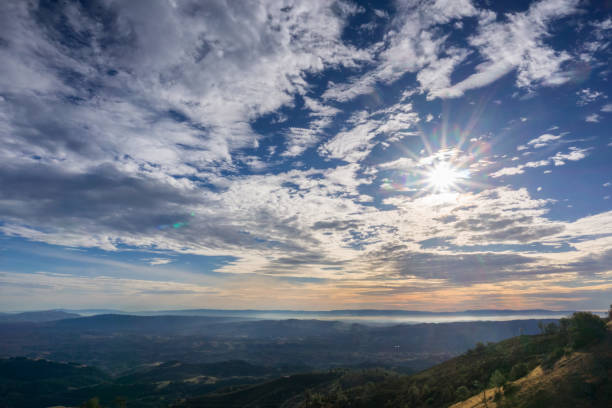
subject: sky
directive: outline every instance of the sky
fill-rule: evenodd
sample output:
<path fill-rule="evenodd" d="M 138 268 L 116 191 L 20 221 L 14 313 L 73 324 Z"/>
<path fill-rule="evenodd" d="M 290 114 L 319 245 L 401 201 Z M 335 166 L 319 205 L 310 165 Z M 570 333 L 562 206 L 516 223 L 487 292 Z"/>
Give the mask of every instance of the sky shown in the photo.
<path fill-rule="evenodd" d="M 105 308 L 136 310 L 197 308 L 326 310 L 367 308 L 422 310 L 508 309 L 605 310 L 612 301 L 612 106 L 611 65 L 612 1 L 604 0 L 479 1 L 475 0 L 395 1 L 262 0 L 2 1 L 0 7 L 0 311 L 58 308 Z"/>

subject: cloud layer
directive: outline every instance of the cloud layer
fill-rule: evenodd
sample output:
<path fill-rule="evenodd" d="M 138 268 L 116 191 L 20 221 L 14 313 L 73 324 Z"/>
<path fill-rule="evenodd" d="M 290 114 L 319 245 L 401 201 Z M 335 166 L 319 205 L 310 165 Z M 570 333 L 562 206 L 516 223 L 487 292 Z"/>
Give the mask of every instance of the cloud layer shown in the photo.
<path fill-rule="evenodd" d="M 503 307 L 533 305 L 528 296 L 543 296 L 552 281 L 560 299 L 533 302 L 555 308 L 566 290 L 605 292 L 611 284 L 612 210 L 604 207 L 564 216 L 555 213 L 559 197 L 545 197 L 523 177 L 599 160 L 599 132 L 577 135 L 571 124 L 551 129 L 551 116 L 527 117 L 519 111 L 521 102 L 578 82 L 581 64 L 588 59 L 589 72 L 602 72 L 609 53 L 604 39 L 610 28 L 605 17 L 586 25 L 569 21 L 593 12 L 574 0 L 541 0 L 522 10 L 486 9 L 470 1 L 398 2 L 390 10 L 375 10 L 347 1 L 256 1 L 248 5 L 223 1 L 99 1 L 84 5 L 79 2 L 3 2 L 0 6 L 0 207 L 0 231 L 7 237 L 73 248 L 101 249 L 111 254 L 135 250 L 152 252 L 138 261 L 163 273 L 182 255 L 223 256 L 230 260 L 207 271 L 221 276 L 213 284 L 188 271 L 183 277 L 146 280 L 124 265 L 125 277 L 65 275 L 45 270 L 33 275 L 3 268 L 0 277 L 9 306 L 24 294 L 15 288 L 30 285 L 33 292 L 59 287 L 93 293 L 99 282 L 118 299 L 135 294 L 174 294 L 190 305 L 216 304 L 230 306 L 226 297 L 241 294 L 247 305 L 273 307 L 275 302 L 257 303 L 257 293 L 284 305 L 315 307 L 322 295 L 330 299 L 330 308 L 349 304 L 423 308 L 437 296 L 454 294 L 456 300 L 430 308 L 468 307 L 478 302 L 469 292 L 477 288 Z M 581 120 L 598 129 L 610 120 L 606 91 L 593 82 L 567 93 Z M 475 93 L 512 75 L 502 99 L 518 113 L 510 120 L 484 126 L 486 96 L 474 98 Z M 568 44 L 556 39 L 559 24 L 580 34 L 581 44 Z M 447 105 L 458 99 L 472 111 L 454 124 Z M 442 162 L 451 169 L 443 189 L 430 176 Z"/>

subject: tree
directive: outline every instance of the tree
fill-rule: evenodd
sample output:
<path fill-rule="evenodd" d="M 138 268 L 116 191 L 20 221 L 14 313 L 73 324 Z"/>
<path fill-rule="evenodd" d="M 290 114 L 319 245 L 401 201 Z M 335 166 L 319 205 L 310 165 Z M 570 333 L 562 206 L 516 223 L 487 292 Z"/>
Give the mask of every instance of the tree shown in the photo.
<path fill-rule="evenodd" d="M 569 342 L 569 331 L 570 319 L 568 318 L 561 318 L 559 321 L 559 334 L 558 336 L 564 345 L 567 345 Z"/>
<path fill-rule="evenodd" d="M 570 343 L 573 348 L 580 348 L 600 340 L 605 337 L 606 331 L 606 323 L 598 316 L 588 312 L 575 312 L 570 319 L 568 329 Z"/>
<path fill-rule="evenodd" d="M 470 391 L 469 390 L 466 386 L 462 385 L 463 386 L 459 386 L 455 392 L 456 397 L 457 399 L 462 401 L 467 399 L 470 395 Z"/>
<path fill-rule="evenodd" d="M 493 373 L 490 378 L 490 386 L 491 386 L 496 388 L 496 392 L 500 392 L 498 390 L 504 386 L 506 382 L 506 378 L 505 377 L 501 371 L 497 369 Z"/>
<path fill-rule="evenodd" d="M 429 388 L 428 384 L 424 384 L 422 388 L 421 389 L 421 398 L 423 399 L 427 397 L 431 393 L 430 386 Z"/>
<path fill-rule="evenodd" d="M 95 397 L 90 399 L 81 405 L 81 408 L 101 408 L 100 404 L 99 403 L 99 398 Z"/>
<path fill-rule="evenodd" d="M 483 403 L 485 408 L 488 408 L 486 393 L 486 386 L 482 385 L 478 380 L 475 380 L 473 383 L 473 387 L 478 391 L 482 390 L 483 394 L 482 401 Z"/>
<path fill-rule="evenodd" d="M 560 331 L 562 332 L 566 332 L 567 331 L 569 327 L 570 319 L 564 317 L 559 320 Z"/>
<path fill-rule="evenodd" d="M 420 401 L 420 394 L 421 394 L 419 389 L 414 383 L 408 390 L 408 395 L 411 402 L 415 404 Z"/>
<path fill-rule="evenodd" d="M 612 321 L 612 305 L 611 303 L 610 308 L 608 312 L 608 320 L 611 321 Z"/>

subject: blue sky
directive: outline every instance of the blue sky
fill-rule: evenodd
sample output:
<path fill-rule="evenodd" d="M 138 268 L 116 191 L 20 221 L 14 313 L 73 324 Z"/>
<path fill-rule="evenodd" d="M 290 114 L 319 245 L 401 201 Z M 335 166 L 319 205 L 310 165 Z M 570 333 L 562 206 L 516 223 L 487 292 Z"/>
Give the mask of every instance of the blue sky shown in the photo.
<path fill-rule="evenodd" d="M 393 308 L 431 310 L 498 308 L 605 309 L 612 300 L 612 95 L 610 80 L 612 7 L 609 1 L 548 0 L 499 2 L 460 0 L 367 2 L 343 1 L 97 1 L 4 1 L 0 6 L 0 304 L 2 310 L 109 307 L 130 310 L 207 307 L 288 309 Z"/>

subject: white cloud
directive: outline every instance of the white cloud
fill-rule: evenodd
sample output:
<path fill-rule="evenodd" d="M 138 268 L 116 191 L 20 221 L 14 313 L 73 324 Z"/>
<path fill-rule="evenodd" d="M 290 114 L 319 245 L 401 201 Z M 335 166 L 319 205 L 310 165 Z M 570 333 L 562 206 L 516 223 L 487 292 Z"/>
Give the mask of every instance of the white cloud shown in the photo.
<path fill-rule="evenodd" d="M 570 147 L 569 152 L 565 153 L 557 152 L 551 159 L 554 163 L 555 166 L 560 166 L 564 165 L 566 161 L 576 161 L 580 160 L 584 158 L 588 155 L 588 151 L 592 148 L 584 148 Z"/>
<path fill-rule="evenodd" d="M 383 19 L 387 19 L 389 18 L 389 14 L 385 11 L 383 10 L 375 9 L 373 10 L 376 16 Z"/>
<path fill-rule="evenodd" d="M 550 161 L 548 160 L 539 160 L 541 161 L 529 162 L 525 163 L 524 166 L 524 167 L 533 168 L 545 166 L 550 165 Z"/>
<path fill-rule="evenodd" d="M 601 109 L 602 112 L 606 112 L 607 113 L 612 112 L 612 104 L 608 104 L 604 105 Z"/>
<path fill-rule="evenodd" d="M 281 154 L 282 156 L 293 157 L 300 155 L 308 148 L 313 146 L 320 140 L 316 135 L 316 131 L 312 129 L 296 128 L 292 127 L 288 129 L 287 140 L 287 150 Z"/>
<path fill-rule="evenodd" d="M 409 170 L 415 168 L 419 163 L 414 160 L 407 157 L 402 157 L 390 162 L 383 163 L 378 166 L 383 169 L 400 170 Z"/>
<path fill-rule="evenodd" d="M 579 2 L 575 0 L 544 0 L 531 5 L 527 12 L 506 15 L 506 21 L 497 21 L 488 17 L 481 19 L 479 33 L 470 39 L 470 43 L 486 60 L 477 67 L 477 72 L 449 87 L 438 90 L 432 95 L 443 98 L 461 97 L 467 90 L 482 87 L 489 84 L 515 69 L 518 70 L 516 85 L 520 88 L 530 89 L 537 85 L 554 86 L 567 82 L 571 77 L 563 71 L 562 64 L 570 59 L 570 55 L 564 51 L 556 51 L 544 43 L 543 39 L 548 36 L 548 25 L 556 19 L 575 13 Z"/>
<path fill-rule="evenodd" d="M 415 136 L 414 132 L 410 130 L 420 121 L 417 113 L 412 111 L 412 105 L 399 103 L 384 110 L 371 113 L 363 112 L 353 115 L 355 125 L 351 128 L 340 132 L 331 139 L 319 147 L 319 153 L 325 157 L 341 159 L 350 162 L 360 161 L 368 155 L 376 144 L 375 138 L 382 135 L 386 135 L 389 142 L 396 141 L 406 136 Z"/>
<path fill-rule="evenodd" d="M 250 122 L 281 107 L 293 104 L 295 94 L 305 94 L 308 87 L 302 76 L 331 67 L 354 66 L 370 58 L 369 53 L 345 44 L 340 38 L 348 16 L 358 10 L 339 1 L 337 8 L 322 0 L 294 3 L 290 9 L 275 1 L 261 2 L 249 7 L 230 7 L 221 1 L 208 1 L 205 7 L 180 2 L 176 8 L 168 2 L 152 2 L 145 8 L 140 4 L 115 2 L 102 5 L 100 10 L 113 17 L 103 24 L 93 10 L 70 5 L 69 29 L 88 35 L 82 39 L 88 46 L 65 45 L 55 40 L 54 33 L 43 31 L 33 20 L 27 3 L 15 8 L 6 4 L 3 30 L 11 30 L 9 46 L 0 48 L 0 59 L 7 62 L 0 73 L 0 86 L 4 92 L 21 95 L 21 111 L 8 111 L 11 133 L 17 136 L 26 132 L 17 115 L 29 114 L 26 110 L 37 111 L 39 131 L 48 132 L 52 129 L 75 138 L 71 143 L 51 142 L 56 135 L 47 138 L 49 143 L 35 147 L 26 140 L 18 139 L 11 149 L 12 153 L 21 150 L 24 156 L 35 154 L 46 158 L 54 155 L 66 165 L 79 166 L 86 150 L 88 164 L 115 160 L 118 152 L 136 168 L 150 166 L 164 173 L 193 176 L 204 169 L 215 171 L 222 160 L 231 168 L 236 150 L 252 147 L 260 136 L 251 129 Z M 88 149 L 67 149 L 75 144 L 85 122 L 89 126 Z M 59 4 L 46 13 L 59 15 L 67 11 Z M 67 71 L 80 75 L 81 81 L 65 80 Z M 96 83 L 99 89 L 93 98 L 88 93 L 92 83 Z M 79 100 L 79 104 L 68 101 L 68 96 Z M 329 109 L 316 118 L 331 114 Z"/>
<path fill-rule="evenodd" d="M 310 122 L 309 128 L 304 128 L 290 127 L 286 132 L 286 141 L 287 149 L 280 155 L 287 157 L 295 157 L 300 155 L 307 149 L 317 144 L 320 140 L 320 136 L 323 130 L 332 122 L 332 118 L 341 111 L 337 108 L 323 104 L 317 100 L 303 95 L 304 103 L 304 107 L 310 111 L 309 116 L 315 119 Z"/>
<path fill-rule="evenodd" d="M 522 174 L 525 172 L 525 168 L 532 168 L 546 166 L 550 165 L 550 160 L 540 160 L 538 161 L 529 162 L 513 167 L 505 167 L 493 173 L 491 173 L 491 177 L 496 178 L 503 176 L 513 176 L 518 174 Z"/>
<path fill-rule="evenodd" d="M 576 161 L 586 157 L 588 149 L 579 149 L 574 147 L 570 147 L 570 152 L 564 154 L 560 152 L 548 159 L 528 162 L 517 166 L 503 168 L 489 175 L 494 178 L 498 178 L 504 176 L 523 174 L 526 168 L 536 168 L 550 165 L 552 161 L 557 166 L 563 165 L 565 160 Z M 543 173 L 547 174 L 552 172 L 548 170 Z"/>
<path fill-rule="evenodd" d="M 591 88 L 586 88 L 576 92 L 578 99 L 577 105 L 584 106 L 599 99 L 608 97 L 602 92 L 589 89 Z"/>
<path fill-rule="evenodd" d="M 598 123 L 600 120 L 601 116 L 598 114 L 597 113 L 593 113 L 593 114 L 587 116 L 585 119 L 586 122 L 594 123 Z"/>
<path fill-rule="evenodd" d="M 349 84 L 337 84 L 331 83 L 323 95 L 325 99 L 331 99 L 343 102 L 354 98 L 359 95 L 372 93 L 377 82 L 390 83 L 398 79 L 406 72 L 416 72 L 422 69 L 427 68 L 418 81 L 422 81 L 422 88 L 443 86 L 447 81 L 446 77 L 452 72 L 453 66 L 457 64 L 467 55 L 465 50 L 454 49 L 442 50 L 447 37 L 436 34 L 434 27 L 458 19 L 476 15 L 477 11 L 470 0 L 459 0 L 455 1 L 437 0 L 437 1 L 417 4 L 407 3 L 398 3 L 397 11 L 392 23 L 395 29 L 386 36 L 384 42 L 373 46 L 372 52 L 377 54 L 376 60 L 377 66 L 374 70 L 354 79 Z M 439 56 L 443 51 L 447 56 Z"/>
<path fill-rule="evenodd" d="M 324 156 L 332 158 L 338 158 L 350 162 L 360 161 L 369 154 L 373 146 L 370 141 L 376 136 L 376 130 L 380 124 L 373 121 L 366 121 L 355 126 L 349 130 L 340 132 L 332 139 L 319 148 L 319 153 Z"/>
<path fill-rule="evenodd" d="M 497 178 L 508 175 L 514 175 L 523 174 L 524 172 L 524 166 L 516 166 L 514 167 L 506 167 L 499 170 L 495 172 L 490 174 L 491 177 L 496 178 Z"/>
<path fill-rule="evenodd" d="M 602 61 L 598 58 L 598 54 L 606 58 L 605 52 L 609 49 L 610 44 L 609 37 L 610 33 L 609 32 L 612 28 L 610 24 L 611 19 L 608 17 L 607 19 L 600 21 L 594 21 L 590 22 L 590 26 L 594 28 L 588 35 L 589 39 L 582 45 L 582 49 L 579 55 L 581 60 L 593 65 L 599 65 Z"/>
<path fill-rule="evenodd" d="M 546 146 L 551 142 L 560 139 L 562 136 L 562 134 L 558 135 L 547 134 L 543 134 L 543 135 L 531 140 L 526 144 L 531 145 L 533 145 L 533 147 L 538 148 Z"/>
<path fill-rule="evenodd" d="M 146 259 L 146 260 L 149 264 L 153 266 L 158 265 L 163 265 L 168 264 L 172 262 L 172 259 L 164 258 L 149 258 L 151 259 Z"/>
<path fill-rule="evenodd" d="M 451 82 L 450 77 L 456 66 L 467 58 L 470 53 L 468 50 L 451 48 L 445 51 L 448 57 L 440 58 L 436 61 L 430 64 L 419 71 L 417 75 L 417 79 L 420 84 L 420 88 L 421 92 L 427 92 L 427 100 L 433 100 L 450 87 Z"/>
<path fill-rule="evenodd" d="M 545 0 L 532 4 L 527 12 L 507 14 L 504 21 L 498 21 L 494 13 L 487 10 L 478 10 L 468 1 L 448 3 L 443 7 L 441 2 L 400 7 L 393 23 L 399 27 L 397 33 L 391 32 L 383 43 L 374 45 L 372 53 L 377 55 L 378 67 L 346 84 L 330 84 L 323 97 L 344 102 L 362 94 L 373 93 L 376 83 L 389 83 L 399 79 L 405 72 L 417 72 L 417 79 L 420 84 L 419 91 L 427 93 L 427 99 L 460 97 L 467 90 L 487 85 L 513 70 L 517 70 L 517 86 L 531 92 L 537 85 L 557 86 L 570 80 L 570 73 L 565 72 L 562 65 L 572 57 L 566 52 L 554 50 L 543 41 L 549 35 L 548 26 L 555 20 L 574 13 L 578 10 L 578 0 Z M 479 22 L 479 33 L 469 39 L 470 45 L 478 51 L 485 61 L 476 67 L 476 72 L 452 86 L 450 79 L 457 66 L 467 59 L 473 51 L 465 48 L 445 47 L 447 38 L 435 34 L 435 26 L 466 17 L 478 16 Z"/>

